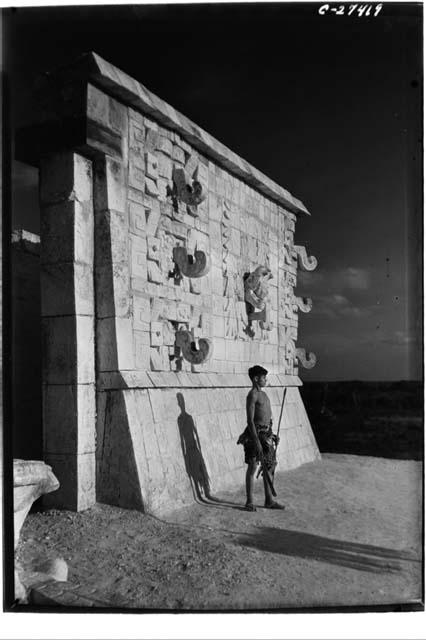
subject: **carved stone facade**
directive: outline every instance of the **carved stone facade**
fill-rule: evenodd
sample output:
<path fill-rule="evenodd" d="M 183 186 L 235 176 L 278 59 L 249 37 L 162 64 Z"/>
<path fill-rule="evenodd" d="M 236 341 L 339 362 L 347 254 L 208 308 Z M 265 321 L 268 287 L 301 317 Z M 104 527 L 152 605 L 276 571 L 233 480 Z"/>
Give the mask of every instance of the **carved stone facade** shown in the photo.
<path fill-rule="evenodd" d="M 295 456 L 283 464 L 282 470 L 319 456 L 299 394 L 298 361 L 309 367 L 315 358 L 297 344 L 298 311 L 309 312 L 313 301 L 297 296 L 297 268 L 314 269 L 316 258 L 308 258 L 305 249 L 294 244 L 296 218 L 307 213 L 302 203 L 112 65 L 90 53 L 86 72 L 69 92 L 80 105 L 87 127 L 72 140 L 40 141 L 37 151 L 45 145 L 41 189 L 43 203 L 42 249 L 49 257 L 49 271 L 59 275 L 65 285 L 53 313 L 62 316 L 53 322 L 50 295 L 45 296 L 46 352 L 54 355 L 45 368 L 46 411 L 54 410 L 54 384 L 72 385 L 79 399 L 73 427 L 78 433 L 87 404 L 90 417 L 94 415 L 93 398 L 96 389 L 97 438 L 95 475 L 97 500 L 160 512 L 175 500 L 179 485 L 183 502 L 187 493 L 184 464 L 178 462 L 173 444 L 180 414 L 176 415 L 176 391 L 186 389 L 200 398 L 192 406 L 215 486 L 228 486 L 242 470 L 242 455 L 234 443 L 245 422 L 244 407 L 229 403 L 226 434 L 219 432 L 220 413 L 203 392 L 207 389 L 222 389 L 224 395 L 249 386 L 247 369 L 258 362 L 268 369 L 279 396 L 285 386 L 293 388 L 293 404 L 298 407 L 286 427 L 296 440 L 287 443 Z M 62 381 L 57 364 L 64 351 L 65 313 L 70 315 L 69 350 L 78 354 L 70 363 L 70 378 Z M 159 420 L 144 421 L 164 389 L 171 393 Z M 221 438 L 223 463 L 221 470 L 211 453 L 214 438 Z M 79 450 L 82 435 L 66 454 L 74 456 L 93 455 L 93 449 Z M 49 464 L 65 465 L 58 448 L 49 452 Z M 83 497 L 65 504 L 80 509 L 87 505 Z M 25 144 L 21 148 L 21 159 L 34 159 Z M 57 474 L 66 497 L 66 472 Z M 46 433 L 54 429 L 47 412 Z M 158 423 L 170 424 L 163 436 Z M 293 424 L 297 411 L 302 418 Z"/>

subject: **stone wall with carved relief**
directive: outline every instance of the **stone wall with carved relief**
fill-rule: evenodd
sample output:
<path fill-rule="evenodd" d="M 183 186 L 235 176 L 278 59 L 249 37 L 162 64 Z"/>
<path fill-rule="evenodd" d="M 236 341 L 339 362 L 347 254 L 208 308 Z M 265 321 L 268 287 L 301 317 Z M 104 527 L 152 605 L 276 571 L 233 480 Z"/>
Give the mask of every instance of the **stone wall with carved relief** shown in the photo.
<path fill-rule="evenodd" d="M 103 239 L 99 273 L 105 274 L 101 300 L 102 308 L 107 304 L 103 290 L 115 305 L 104 317 L 115 317 L 116 339 L 135 346 L 112 364 L 124 369 L 139 369 L 157 371 L 198 371 L 228 373 L 243 373 L 255 362 L 260 362 L 271 371 L 297 375 L 299 353 L 297 347 L 298 311 L 308 312 L 312 303 L 296 295 L 297 264 L 311 270 L 316 264 L 294 242 L 296 216 L 246 184 L 190 146 L 180 135 L 163 127 L 130 107 L 121 115 L 128 151 L 122 165 L 106 161 L 98 173 L 100 200 L 97 215 Z M 105 101 L 112 102 L 96 88 L 89 86 L 94 118 L 106 118 Z M 106 320 L 101 334 L 109 335 L 110 322 Z M 114 265 L 111 272 L 104 268 L 107 261 Z"/>
<path fill-rule="evenodd" d="M 313 270 L 317 260 L 295 243 L 297 217 L 308 213 L 302 203 L 130 77 L 92 53 L 87 56 L 64 93 L 73 105 L 79 104 L 84 127 L 70 140 L 46 142 L 46 125 L 36 150 L 48 145 L 43 155 L 40 190 L 49 194 L 41 241 L 48 253 L 68 244 L 65 235 L 69 229 L 74 235 L 69 251 L 73 277 L 62 282 L 63 297 L 75 301 L 74 314 L 77 381 L 80 393 L 96 374 L 96 425 L 92 425 L 93 405 L 85 415 L 84 399 L 80 399 L 75 416 L 76 442 L 88 441 L 86 430 L 96 429 L 96 500 L 158 513 L 213 491 L 244 481 L 243 451 L 235 442 L 245 425 L 245 398 L 250 387 L 247 369 L 257 363 L 270 370 L 269 387 L 276 429 L 280 428 L 283 444 L 277 454 L 281 471 L 318 458 L 319 454 L 299 392 L 299 366 L 313 367 L 316 357 L 298 342 L 298 314 L 310 311 L 313 301 L 298 294 L 297 269 Z M 56 204 L 55 180 L 69 185 L 72 219 L 66 195 Z M 74 195 L 90 181 L 90 208 Z M 47 336 L 48 351 L 53 340 L 61 353 L 61 335 Z M 82 496 L 67 503 L 87 506 L 92 497 Z M 94 337 L 86 341 L 82 326 L 94 327 Z M 66 474 L 59 471 L 62 490 L 66 493 Z M 77 472 L 75 491 L 85 493 Z M 58 384 L 47 368 L 45 374 L 49 384 Z M 86 381 L 77 377 L 86 369 L 91 372 Z M 45 431 L 51 432 L 55 425 L 46 420 Z M 35 150 L 23 152 L 29 162 Z M 63 106 L 64 119 L 68 117 L 67 104 Z M 57 81 L 64 83 L 65 71 Z M 59 443 L 55 455 L 61 455 Z"/>

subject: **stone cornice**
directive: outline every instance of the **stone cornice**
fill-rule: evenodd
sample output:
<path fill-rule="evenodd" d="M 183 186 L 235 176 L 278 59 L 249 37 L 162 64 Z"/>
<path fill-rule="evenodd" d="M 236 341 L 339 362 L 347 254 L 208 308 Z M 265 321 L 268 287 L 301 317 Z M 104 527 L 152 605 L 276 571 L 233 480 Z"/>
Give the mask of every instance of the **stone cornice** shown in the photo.
<path fill-rule="evenodd" d="M 102 391 L 145 388 L 229 388 L 250 388 L 251 384 L 246 374 L 197 373 L 136 371 L 123 371 L 119 372 L 103 372 L 98 377 L 98 389 Z M 268 387 L 302 386 L 302 382 L 298 376 L 293 376 L 280 373 L 276 374 L 269 373 L 268 378 Z"/>
<path fill-rule="evenodd" d="M 294 213 L 310 215 L 303 203 L 224 145 L 170 105 L 153 94 L 140 83 L 127 74 L 103 59 L 93 51 L 83 55 L 76 64 L 61 70 L 61 74 L 70 75 L 75 79 L 90 81 L 95 84 L 109 95 L 154 119 L 167 128 L 176 132 L 186 141 L 199 151 L 267 197 Z"/>

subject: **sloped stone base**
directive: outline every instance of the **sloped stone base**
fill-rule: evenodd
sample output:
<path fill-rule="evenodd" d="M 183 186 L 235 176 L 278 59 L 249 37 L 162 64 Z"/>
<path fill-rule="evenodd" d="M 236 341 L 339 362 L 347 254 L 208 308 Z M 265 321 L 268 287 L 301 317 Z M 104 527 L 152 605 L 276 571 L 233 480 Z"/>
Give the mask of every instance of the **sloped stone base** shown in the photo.
<path fill-rule="evenodd" d="M 246 425 L 246 397 L 250 387 L 212 388 L 135 388 L 105 390 L 99 394 L 98 410 L 97 469 L 97 500 L 122 507 L 138 509 L 157 516 L 223 490 L 231 489 L 244 483 L 245 471 L 243 446 L 237 444 L 238 437 Z M 319 458 L 319 452 L 297 387 L 288 387 L 282 416 L 278 454 L 278 472 L 288 470 Z M 274 432 L 277 431 L 284 389 L 278 386 L 266 388 L 273 408 Z"/>

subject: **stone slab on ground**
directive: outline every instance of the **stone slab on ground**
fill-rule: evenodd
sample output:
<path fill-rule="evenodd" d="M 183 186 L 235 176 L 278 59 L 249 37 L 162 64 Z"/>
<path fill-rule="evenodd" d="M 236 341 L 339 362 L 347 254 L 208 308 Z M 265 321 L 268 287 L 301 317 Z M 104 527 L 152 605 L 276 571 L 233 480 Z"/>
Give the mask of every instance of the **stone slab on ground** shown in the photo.
<path fill-rule="evenodd" d="M 325 454 L 322 460 L 276 476 L 276 488 L 287 509 L 283 512 L 264 510 L 261 481 L 257 481 L 255 501 L 259 509 L 254 513 L 244 512 L 243 476 L 235 492 L 218 493 L 215 500 L 178 510 L 161 520 L 138 512 L 99 504 L 82 513 L 55 511 L 30 514 L 22 530 L 19 558 L 22 565 L 41 553 L 63 556 L 69 565 L 69 583 L 96 591 L 98 599 L 125 608 L 179 610 L 253 610 L 341 606 L 418 604 L 421 600 L 422 561 L 421 512 L 422 467 L 420 462 L 334 454 Z M 62 602 L 59 595 L 57 603 L 72 606 L 71 602 Z"/>

